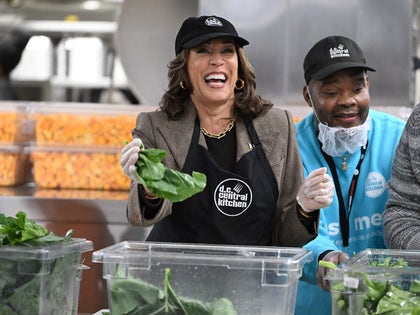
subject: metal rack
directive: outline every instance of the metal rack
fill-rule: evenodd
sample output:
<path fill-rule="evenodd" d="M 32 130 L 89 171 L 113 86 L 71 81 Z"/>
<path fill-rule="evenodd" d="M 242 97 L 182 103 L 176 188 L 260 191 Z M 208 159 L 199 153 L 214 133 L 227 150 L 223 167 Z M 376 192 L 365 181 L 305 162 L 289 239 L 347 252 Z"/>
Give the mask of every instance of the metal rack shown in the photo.
<path fill-rule="evenodd" d="M 42 101 L 67 101 L 100 102 L 97 94 L 107 92 L 101 102 L 113 103 L 110 94 L 119 92 L 122 104 L 133 102 L 134 97 L 123 99 L 130 89 L 123 70 L 119 67 L 120 80 L 115 80 L 114 68 L 121 65 L 115 62 L 118 58 L 114 44 L 114 35 L 117 29 L 117 21 L 122 1 L 108 0 L 97 1 L 95 10 L 87 7 L 88 1 L 75 1 L 69 2 L 59 1 L 37 0 L 15 1 L 0 1 L 0 31 L 13 27 L 17 27 L 23 29 L 33 36 L 45 36 L 51 40 L 53 52 L 51 57 L 52 71 L 46 78 L 31 78 L 33 71 L 28 67 L 29 78 L 23 77 L 14 77 L 12 72 L 12 78 L 21 100 Z M 69 37 L 98 38 L 104 44 L 103 59 L 103 71 L 102 75 L 84 80 L 67 76 L 57 76 L 58 45 Z M 89 74 L 89 66 L 82 70 Z"/>

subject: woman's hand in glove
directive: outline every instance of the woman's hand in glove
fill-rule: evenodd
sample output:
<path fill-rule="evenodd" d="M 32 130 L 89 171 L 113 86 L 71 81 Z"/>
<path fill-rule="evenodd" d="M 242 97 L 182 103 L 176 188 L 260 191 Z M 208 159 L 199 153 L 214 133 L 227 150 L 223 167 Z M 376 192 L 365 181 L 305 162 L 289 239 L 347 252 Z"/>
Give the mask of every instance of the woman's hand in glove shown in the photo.
<path fill-rule="evenodd" d="M 316 277 L 317 283 L 319 287 L 326 291 L 330 291 L 330 284 L 328 280 L 324 279 L 324 278 L 330 270 L 332 268 L 325 267 L 318 265 L 318 268 L 316 272 Z M 346 253 L 338 251 L 333 251 L 326 254 L 322 260 L 325 261 L 333 263 L 335 265 L 337 265 L 347 260 L 349 257 Z"/>
<path fill-rule="evenodd" d="M 328 207 L 332 202 L 335 188 L 331 177 L 327 174 L 325 166 L 311 172 L 304 181 L 300 188 L 296 199 L 298 203 L 304 211 L 309 212 L 323 208 Z"/>
<path fill-rule="evenodd" d="M 140 138 L 135 138 L 125 146 L 121 151 L 120 164 L 123 170 L 124 174 L 128 177 L 133 181 L 139 183 L 139 181 L 136 172 L 136 163 L 138 159 L 138 155 L 140 150 L 140 146 L 142 146 L 142 142 Z"/>

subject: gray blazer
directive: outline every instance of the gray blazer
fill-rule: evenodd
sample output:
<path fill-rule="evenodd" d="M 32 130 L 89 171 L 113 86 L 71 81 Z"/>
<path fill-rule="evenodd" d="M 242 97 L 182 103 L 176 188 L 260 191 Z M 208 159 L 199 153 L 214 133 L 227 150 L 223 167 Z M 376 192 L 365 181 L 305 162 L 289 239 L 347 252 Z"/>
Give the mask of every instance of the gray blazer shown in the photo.
<path fill-rule="evenodd" d="M 301 160 L 298 149 L 295 126 L 290 112 L 275 107 L 252 121 L 264 149 L 267 158 L 272 168 L 278 184 L 279 194 L 276 206 L 277 211 L 275 228 L 273 232 L 273 244 L 280 246 L 302 246 L 316 236 L 310 234 L 298 217 L 296 199 L 298 190 L 303 180 L 303 173 Z M 179 120 L 169 120 L 165 112 L 160 111 L 140 113 L 137 118 L 136 127 L 133 131 L 133 136 L 141 138 L 146 148 L 159 148 L 164 150 L 168 153 L 163 162 L 167 167 L 177 170 L 181 170 L 186 159 L 191 140 L 197 114 L 194 105 L 190 103 L 187 107 L 185 112 Z M 172 213 L 172 202 L 165 200 L 154 218 L 149 220 L 143 217 L 144 204 L 142 205 L 139 196 L 139 185 L 131 183 L 127 209 L 127 218 L 131 225 L 150 226 Z M 250 139 L 243 120 L 237 120 L 236 124 L 237 146 L 237 161 L 250 150 Z M 200 133 L 199 143 L 206 147 L 205 137 Z"/>

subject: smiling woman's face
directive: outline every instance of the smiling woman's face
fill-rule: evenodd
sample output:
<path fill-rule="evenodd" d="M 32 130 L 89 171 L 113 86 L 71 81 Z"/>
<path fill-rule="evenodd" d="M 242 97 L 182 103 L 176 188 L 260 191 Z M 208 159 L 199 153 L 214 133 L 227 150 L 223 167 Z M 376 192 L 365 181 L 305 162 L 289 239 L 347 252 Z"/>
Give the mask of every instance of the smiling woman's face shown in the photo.
<path fill-rule="evenodd" d="M 234 90 L 238 75 L 238 58 L 234 41 L 230 38 L 218 38 L 193 48 L 190 50 L 187 65 L 189 75 L 193 89 L 191 97 L 196 106 L 198 103 L 203 105 L 211 103 L 220 104 L 233 103 L 234 97 Z"/>
<path fill-rule="evenodd" d="M 370 101 L 369 88 L 369 81 L 363 69 L 357 68 L 351 68 L 339 71 L 322 80 L 310 80 L 309 87 L 315 112 L 320 121 L 334 127 L 343 127 L 348 128 L 357 126 L 364 123 L 368 115 Z M 305 99 L 309 100 L 306 94 Z"/>

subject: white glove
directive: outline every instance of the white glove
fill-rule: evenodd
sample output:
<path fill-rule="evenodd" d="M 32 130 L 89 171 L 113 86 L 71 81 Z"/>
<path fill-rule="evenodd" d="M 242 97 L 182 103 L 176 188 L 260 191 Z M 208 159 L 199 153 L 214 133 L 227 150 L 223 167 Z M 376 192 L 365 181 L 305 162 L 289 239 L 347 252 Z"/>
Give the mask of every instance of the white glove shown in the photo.
<path fill-rule="evenodd" d="M 299 205 L 308 213 L 318 209 L 328 207 L 332 202 L 335 188 L 333 182 L 331 178 L 326 172 L 326 168 L 322 167 L 311 172 L 304 181 L 300 188 L 296 198 Z"/>
<path fill-rule="evenodd" d="M 324 279 L 324 278 L 328 273 L 331 269 L 327 267 L 318 266 L 318 268 L 316 272 L 316 277 L 317 283 L 319 287 L 326 291 L 330 291 L 330 284 L 328 280 Z M 349 257 L 346 253 L 338 251 L 332 251 L 325 255 L 322 260 L 330 262 L 336 265 L 337 265 L 347 260 Z"/>
<path fill-rule="evenodd" d="M 136 173 L 136 163 L 138 159 L 138 154 L 140 150 L 140 145 L 142 145 L 142 141 L 138 138 L 134 138 L 131 142 L 126 145 L 121 151 L 120 164 L 123 169 L 124 174 L 128 177 L 133 181 L 137 183 L 140 183 Z"/>

